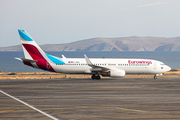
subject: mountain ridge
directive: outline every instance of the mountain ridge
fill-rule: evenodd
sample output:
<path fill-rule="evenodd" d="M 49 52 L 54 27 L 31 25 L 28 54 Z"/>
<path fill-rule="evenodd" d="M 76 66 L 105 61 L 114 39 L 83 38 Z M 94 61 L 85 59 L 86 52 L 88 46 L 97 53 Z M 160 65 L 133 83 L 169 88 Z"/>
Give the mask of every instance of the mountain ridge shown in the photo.
<path fill-rule="evenodd" d="M 48 44 L 40 45 L 41 48 L 45 51 L 180 51 L 180 37 L 173 37 L 169 38 L 161 37 L 154 37 L 148 36 L 146 37 L 132 36 L 131 37 L 127 37 L 107 38 L 94 38 L 76 41 L 75 42 L 60 44 Z M 0 51 L 22 51 L 22 49 L 21 45 L 16 45 L 14 46 L 4 47 L 0 47 Z"/>

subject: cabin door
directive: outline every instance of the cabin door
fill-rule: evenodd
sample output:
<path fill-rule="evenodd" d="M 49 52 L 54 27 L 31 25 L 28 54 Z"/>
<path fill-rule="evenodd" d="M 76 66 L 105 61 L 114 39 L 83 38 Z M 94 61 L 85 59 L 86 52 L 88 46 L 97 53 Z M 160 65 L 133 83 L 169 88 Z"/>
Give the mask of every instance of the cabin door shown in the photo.
<path fill-rule="evenodd" d="M 153 62 L 153 68 L 156 69 L 157 67 L 157 63 L 155 62 Z"/>

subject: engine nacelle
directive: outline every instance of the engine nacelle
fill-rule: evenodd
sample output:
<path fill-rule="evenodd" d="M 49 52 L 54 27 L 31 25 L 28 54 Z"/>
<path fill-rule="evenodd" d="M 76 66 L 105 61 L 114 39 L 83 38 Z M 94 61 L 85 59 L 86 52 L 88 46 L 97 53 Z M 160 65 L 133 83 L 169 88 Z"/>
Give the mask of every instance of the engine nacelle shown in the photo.
<path fill-rule="evenodd" d="M 124 70 L 118 69 L 114 68 L 116 69 L 111 69 L 110 72 L 110 77 L 118 77 L 116 78 L 124 77 L 126 73 L 125 72 Z"/>

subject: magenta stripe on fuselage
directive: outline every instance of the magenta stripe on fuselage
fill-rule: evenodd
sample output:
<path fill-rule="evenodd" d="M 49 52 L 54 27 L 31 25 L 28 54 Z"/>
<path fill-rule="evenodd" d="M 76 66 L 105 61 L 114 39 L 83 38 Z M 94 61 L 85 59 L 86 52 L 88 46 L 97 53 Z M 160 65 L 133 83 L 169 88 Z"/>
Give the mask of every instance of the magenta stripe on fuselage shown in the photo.
<path fill-rule="evenodd" d="M 28 44 L 22 44 L 24 47 L 28 52 L 33 59 L 33 60 L 37 60 L 38 62 L 35 63 L 38 65 L 39 69 L 40 68 L 44 70 L 48 70 L 54 72 L 55 72 L 55 71 L 49 63 L 42 55 L 36 47 L 32 45 Z"/>

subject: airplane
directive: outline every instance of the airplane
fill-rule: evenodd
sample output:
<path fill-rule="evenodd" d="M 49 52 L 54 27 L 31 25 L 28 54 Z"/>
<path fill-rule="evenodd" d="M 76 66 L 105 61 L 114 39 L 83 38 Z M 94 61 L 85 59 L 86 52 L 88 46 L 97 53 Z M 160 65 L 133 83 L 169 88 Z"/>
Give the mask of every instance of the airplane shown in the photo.
<path fill-rule="evenodd" d="M 101 79 L 100 75 L 103 76 L 108 77 L 121 78 L 125 77 L 126 74 L 141 74 L 154 75 L 154 79 L 156 79 L 158 75 L 162 75 L 166 72 L 171 70 L 171 68 L 162 62 L 156 60 L 146 59 L 125 59 L 97 58 L 93 58 L 89 59 L 86 54 L 84 54 L 84 58 L 67 58 L 63 55 L 62 54 L 62 58 L 57 57 L 46 53 L 40 48 L 29 34 L 23 29 L 18 29 L 19 34 L 21 41 L 24 54 L 25 58 L 15 58 L 21 61 L 26 65 L 31 66 L 31 67 L 44 70 L 58 73 L 73 74 L 87 74 L 92 75 L 91 79 Z"/>

